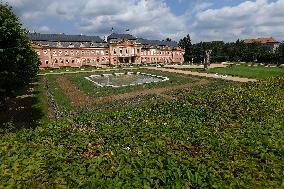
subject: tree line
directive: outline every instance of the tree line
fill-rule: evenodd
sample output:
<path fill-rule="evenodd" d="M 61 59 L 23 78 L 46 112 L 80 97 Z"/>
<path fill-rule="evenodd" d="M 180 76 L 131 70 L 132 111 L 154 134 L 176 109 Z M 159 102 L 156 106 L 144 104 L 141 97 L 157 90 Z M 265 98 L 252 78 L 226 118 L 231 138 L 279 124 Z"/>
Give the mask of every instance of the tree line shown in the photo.
<path fill-rule="evenodd" d="M 210 62 L 213 63 L 229 61 L 232 62 L 252 62 L 268 64 L 275 64 L 279 65 L 284 63 L 284 43 L 281 43 L 279 47 L 274 51 L 269 47 L 260 43 L 254 43 L 248 44 L 243 42 L 245 41 L 238 40 L 235 42 L 230 42 L 226 43 L 222 41 L 201 42 L 194 44 L 191 43 L 191 39 L 189 35 L 186 36 L 179 41 L 179 46 L 185 49 L 185 53 L 184 56 L 185 62 L 189 62 L 197 64 L 203 64 L 206 50 L 212 50 L 211 55 Z"/>
<path fill-rule="evenodd" d="M 0 109 L 5 102 L 7 97 L 14 96 L 18 90 L 22 88 L 29 83 L 35 78 L 38 71 L 39 61 L 38 57 L 36 53 L 31 46 L 30 42 L 27 36 L 27 30 L 23 29 L 21 24 L 17 16 L 12 12 L 12 8 L 7 4 L 0 3 Z"/>

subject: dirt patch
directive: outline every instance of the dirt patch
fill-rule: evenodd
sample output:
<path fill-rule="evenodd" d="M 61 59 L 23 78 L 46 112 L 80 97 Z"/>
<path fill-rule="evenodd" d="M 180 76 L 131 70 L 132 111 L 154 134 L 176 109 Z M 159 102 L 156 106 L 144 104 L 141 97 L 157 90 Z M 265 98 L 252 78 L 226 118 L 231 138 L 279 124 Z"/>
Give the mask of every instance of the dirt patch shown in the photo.
<path fill-rule="evenodd" d="M 33 106 L 38 100 L 35 96 L 35 92 L 34 87 L 39 84 L 37 83 L 33 83 L 18 92 L 18 93 L 15 97 L 7 99 L 3 107 L 1 108 L 0 113 L 0 125 L 1 127 L 3 123 L 9 122 L 13 122 L 17 129 L 34 127 L 39 119 L 43 117 L 43 112 L 38 108 Z"/>
<path fill-rule="evenodd" d="M 148 89 L 137 91 L 126 93 L 115 95 L 105 97 L 93 98 L 88 96 L 83 92 L 78 89 L 74 84 L 65 77 L 63 76 L 58 76 L 57 79 L 60 86 L 64 92 L 70 100 L 75 106 L 80 106 L 93 104 L 111 101 L 119 100 L 141 96 L 150 95 L 152 94 L 162 96 L 160 97 L 166 98 L 171 100 L 176 98 L 169 95 L 163 94 L 166 91 L 182 89 L 187 89 L 197 85 L 203 85 L 208 83 L 211 82 L 205 79 L 202 79 L 193 83 L 191 83 L 180 85 L 163 87 L 151 89 Z"/>
<path fill-rule="evenodd" d="M 66 95 L 71 101 L 75 106 L 78 106 L 87 104 L 92 103 L 92 99 L 83 92 L 69 81 L 65 76 L 61 75 L 57 77 L 57 80 L 59 85 Z"/>

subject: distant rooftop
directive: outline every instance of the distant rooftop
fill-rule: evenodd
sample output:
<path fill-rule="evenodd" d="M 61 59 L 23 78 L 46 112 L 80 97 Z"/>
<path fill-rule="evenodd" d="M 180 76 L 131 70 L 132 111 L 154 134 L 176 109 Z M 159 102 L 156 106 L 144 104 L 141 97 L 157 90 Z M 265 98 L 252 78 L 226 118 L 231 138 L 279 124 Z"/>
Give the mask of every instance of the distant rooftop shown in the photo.
<path fill-rule="evenodd" d="M 75 35 L 57 34 L 50 34 L 32 33 L 28 33 L 28 38 L 33 41 L 40 41 L 57 42 L 105 42 L 98 36 L 93 36 L 79 35 Z"/>
<path fill-rule="evenodd" d="M 264 38 L 250 39 L 246 39 L 245 38 L 244 43 L 249 43 L 247 44 L 254 43 L 277 43 L 279 42 L 272 37 L 269 38 Z"/>

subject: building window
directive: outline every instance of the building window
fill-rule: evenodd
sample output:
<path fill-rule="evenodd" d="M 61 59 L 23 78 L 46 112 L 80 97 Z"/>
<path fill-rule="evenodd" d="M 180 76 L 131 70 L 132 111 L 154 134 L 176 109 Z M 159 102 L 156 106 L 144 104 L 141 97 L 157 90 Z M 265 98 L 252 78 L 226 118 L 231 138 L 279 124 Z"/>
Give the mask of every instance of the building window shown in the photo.
<path fill-rule="evenodd" d="M 65 56 L 69 56 L 69 53 L 66 49 L 65 54 Z"/>
<path fill-rule="evenodd" d="M 87 63 L 90 63 L 91 62 L 89 58 L 87 58 Z"/>
<path fill-rule="evenodd" d="M 77 49 L 76 54 L 76 56 L 80 56 L 80 53 Z"/>
<path fill-rule="evenodd" d="M 53 62 L 55 64 L 59 63 L 58 62 L 56 58 Z"/>
<path fill-rule="evenodd" d="M 48 54 L 47 50 L 45 50 L 43 51 L 44 55 L 47 55 Z"/>
<path fill-rule="evenodd" d="M 108 53 L 108 49 L 105 53 L 107 56 L 109 52 Z"/>
<path fill-rule="evenodd" d="M 70 52 L 71 57 L 72 56 L 74 56 L 74 51 L 72 49 Z"/>
<path fill-rule="evenodd" d="M 116 55 L 116 49 L 113 49 L 113 54 Z"/>
<path fill-rule="evenodd" d="M 82 62 L 85 63 L 86 61 L 86 59 L 82 59 Z"/>
<path fill-rule="evenodd" d="M 93 50 L 92 49 L 91 54 L 95 54 L 95 51 Z"/>
<path fill-rule="evenodd" d="M 37 55 L 40 56 L 40 51 L 36 51 Z"/>
<path fill-rule="evenodd" d="M 98 49 L 96 52 L 96 55 L 100 55 L 100 51 Z"/>
<path fill-rule="evenodd" d="M 101 55 L 104 55 L 104 51 L 102 49 L 101 51 Z"/>
<path fill-rule="evenodd" d="M 86 52 L 87 55 L 90 55 L 90 51 L 88 49 Z"/>
<path fill-rule="evenodd" d="M 45 64 L 48 64 L 48 60 L 45 60 Z"/>
<path fill-rule="evenodd" d="M 69 64 L 69 60 L 66 60 L 65 63 L 68 64 Z"/>
<path fill-rule="evenodd" d="M 123 51 L 124 50 L 120 49 L 120 56 L 122 56 Z"/>
<path fill-rule="evenodd" d="M 100 60 L 101 59 L 97 58 L 97 62 L 100 62 Z"/>
<path fill-rule="evenodd" d="M 72 60 L 71 63 L 74 64 L 75 62 L 75 60 Z"/>
<path fill-rule="evenodd" d="M 84 50 L 82 50 L 81 53 L 83 56 L 85 54 Z"/>
<path fill-rule="evenodd" d="M 62 51 L 60 49 L 59 54 L 59 56 L 62 56 Z"/>

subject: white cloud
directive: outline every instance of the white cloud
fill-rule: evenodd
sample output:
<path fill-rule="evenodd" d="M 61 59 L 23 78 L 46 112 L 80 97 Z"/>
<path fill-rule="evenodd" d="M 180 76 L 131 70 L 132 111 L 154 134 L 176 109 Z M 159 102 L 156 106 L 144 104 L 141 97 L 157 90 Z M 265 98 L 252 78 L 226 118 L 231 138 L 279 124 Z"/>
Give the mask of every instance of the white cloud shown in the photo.
<path fill-rule="evenodd" d="M 15 8 L 16 13 L 20 16 L 24 23 L 33 23 L 33 28 L 37 24 L 42 25 L 43 20 L 47 18 L 54 22 L 54 29 L 56 26 L 57 20 L 65 20 L 73 23 L 73 27 L 80 33 L 104 35 L 106 33 L 110 31 L 111 27 L 115 28 L 116 32 L 123 32 L 129 28 L 131 33 L 139 37 L 143 37 L 163 39 L 167 37 L 171 37 L 176 40 L 182 37 L 188 29 L 187 26 L 187 21 L 185 16 L 178 16 L 174 15 L 166 4 L 164 0 L 102 0 L 60 0 L 62 1 L 54 0 L 37 0 L 37 2 L 30 0 L 8 0 Z"/>
<path fill-rule="evenodd" d="M 38 27 L 37 31 L 42 33 L 46 33 L 51 32 L 51 29 L 47 26 L 42 26 Z"/>
<path fill-rule="evenodd" d="M 247 1 L 233 7 L 225 7 L 218 9 L 210 9 L 202 11 L 196 14 L 196 18 L 193 24 L 194 31 L 199 33 L 198 40 L 222 40 L 231 41 L 240 38 L 240 39 L 254 37 L 266 37 L 273 36 L 280 39 L 284 37 L 283 33 L 284 23 L 284 0 L 280 0 L 272 2 L 265 0 L 258 0 L 254 1 Z"/>
<path fill-rule="evenodd" d="M 215 7 L 216 2 L 209 0 L 204 1 L 198 0 L 194 0 L 191 7 L 183 14 L 178 16 L 173 13 L 166 3 L 166 0 L 72 0 L 36 0 L 6 0 L 13 6 L 16 13 L 30 30 L 34 29 L 49 32 L 63 32 L 72 34 L 81 33 L 102 36 L 109 32 L 113 26 L 115 31 L 121 33 L 128 29 L 133 34 L 139 37 L 144 37 L 152 39 L 164 39 L 167 37 L 177 40 L 189 33 L 194 42 L 202 41 L 217 40 L 233 41 L 239 38 L 262 37 L 268 37 L 273 36 L 280 40 L 284 39 L 283 28 L 284 30 L 284 0 L 262 0 L 246 1 L 235 6 L 229 6 L 218 8 Z M 176 3 L 181 6 L 187 3 L 185 0 L 180 0 Z M 229 0 L 221 0 L 228 5 Z M 41 28 L 44 26 L 48 27 L 53 29 Z"/>

